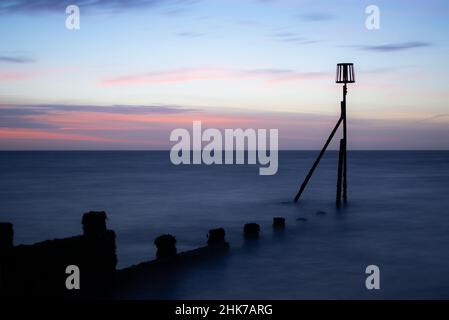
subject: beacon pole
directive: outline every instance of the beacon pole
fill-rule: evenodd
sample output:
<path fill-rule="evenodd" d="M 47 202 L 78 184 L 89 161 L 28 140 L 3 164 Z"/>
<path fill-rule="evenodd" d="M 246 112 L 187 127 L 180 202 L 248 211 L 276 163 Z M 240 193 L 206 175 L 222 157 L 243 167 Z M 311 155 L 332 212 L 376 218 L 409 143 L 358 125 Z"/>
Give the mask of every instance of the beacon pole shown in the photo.
<path fill-rule="evenodd" d="M 337 207 L 341 205 L 341 199 L 343 198 L 344 202 L 347 203 L 347 124 L 346 105 L 347 83 L 355 83 L 354 68 L 352 63 L 337 63 L 336 83 L 343 83 L 343 99 L 341 102 L 341 114 L 339 119 L 323 147 L 304 180 L 294 199 L 294 202 L 298 202 L 312 176 L 327 148 L 333 138 L 341 123 L 343 123 L 343 137 L 340 141 L 339 147 L 338 166 L 337 179 L 336 202 Z M 343 196 L 341 195 L 343 190 Z"/>

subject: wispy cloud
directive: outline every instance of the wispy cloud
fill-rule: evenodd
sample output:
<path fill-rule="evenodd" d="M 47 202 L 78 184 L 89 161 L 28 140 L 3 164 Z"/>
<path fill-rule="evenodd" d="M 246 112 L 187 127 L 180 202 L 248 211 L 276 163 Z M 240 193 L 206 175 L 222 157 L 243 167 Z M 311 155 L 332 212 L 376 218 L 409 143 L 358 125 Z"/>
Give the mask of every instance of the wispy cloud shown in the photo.
<path fill-rule="evenodd" d="M 180 37 L 191 38 L 195 38 L 200 37 L 205 35 L 203 33 L 193 32 L 179 32 L 175 34 Z"/>
<path fill-rule="evenodd" d="M 449 119 L 449 114 L 438 114 L 427 118 L 416 121 L 415 123 L 419 123 L 430 122 L 441 120 L 444 121 L 445 119 Z"/>
<path fill-rule="evenodd" d="M 394 52 L 420 48 L 433 46 L 433 44 L 426 42 L 419 41 L 415 41 L 413 42 L 409 42 L 393 43 L 378 45 L 364 45 L 356 46 L 357 48 L 368 51 L 381 52 Z"/>
<path fill-rule="evenodd" d="M 274 34 L 274 37 L 278 40 L 284 42 L 292 43 L 302 45 L 317 43 L 318 41 L 306 38 L 299 34 L 290 32 L 279 32 Z"/>
<path fill-rule="evenodd" d="M 237 115 L 205 113 L 196 109 L 167 105 L 142 106 L 128 105 L 113 106 L 53 105 L 12 105 L 2 104 L 0 108 L 0 149 L 112 149 L 143 149 L 150 148 L 163 149 L 167 147 L 169 134 L 172 129 L 181 126 L 186 127 L 190 126 L 193 120 L 199 119 L 215 127 L 220 127 L 229 125 L 242 126 L 246 123 L 252 124 L 252 118 L 245 119 Z"/>
<path fill-rule="evenodd" d="M 24 56 L 20 55 L 10 55 L 0 54 L 0 63 L 12 63 L 19 64 L 35 62 L 35 60 L 29 57 Z"/>
<path fill-rule="evenodd" d="M 5 117 L 18 116 L 41 115 L 62 112 L 88 112 L 105 113 L 128 114 L 174 114 L 194 111 L 197 109 L 188 108 L 172 105 L 91 105 L 63 104 L 62 105 L 56 104 L 35 104 L 31 105 L 25 104 L 0 104 L 0 118 Z"/>
<path fill-rule="evenodd" d="M 42 73 L 37 71 L 28 71 L 12 72 L 8 72 L 0 71 L 0 81 L 9 81 L 26 80 L 34 78 L 39 76 L 43 74 Z"/>
<path fill-rule="evenodd" d="M 102 80 L 99 84 L 106 85 L 149 85 L 156 84 L 177 83 L 207 80 L 241 80 L 245 79 L 260 80 L 269 83 L 277 83 L 291 81 L 298 81 L 322 78 L 330 75 L 328 73 L 318 72 L 300 72 L 288 69 L 233 69 L 214 67 L 203 67 L 199 68 L 190 68 L 169 70 L 123 75 Z"/>
<path fill-rule="evenodd" d="M 38 140 L 43 141 L 48 141 L 57 140 L 66 142 L 73 141 L 80 141 L 102 143 L 126 143 L 127 141 L 123 139 L 117 139 L 98 137 L 88 135 L 68 133 L 60 132 L 53 132 L 48 130 L 36 129 L 9 128 L 7 129 L 0 127 L 0 141 L 3 140 L 23 140 L 34 141 Z"/>
<path fill-rule="evenodd" d="M 51 12 L 61 12 L 69 5 L 77 4 L 84 12 L 95 11 L 114 11 L 119 12 L 128 9 L 139 9 L 150 8 L 162 5 L 169 5 L 184 6 L 197 2 L 194 0 L 112 0 L 108 1 L 96 0 L 79 0 L 75 1 L 71 0 L 8 0 L 0 2 L 0 13 L 11 13 L 15 12 L 28 13 Z"/>
<path fill-rule="evenodd" d="M 62 105 L 52 104 L 20 105 L 16 104 L 0 104 L 0 128 L 44 129 L 63 129 L 67 124 L 80 126 L 82 121 L 80 121 L 80 115 L 91 115 L 92 121 L 83 121 L 91 124 L 91 128 L 95 128 L 95 121 L 102 118 L 115 119 L 147 119 L 149 117 L 159 118 L 162 116 L 174 116 L 196 111 L 195 109 L 169 105 L 110 105 L 106 106 L 94 105 L 72 105 L 66 104 Z"/>
<path fill-rule="evenodd" d="M 48 112 L 58 111 L 75 112 L 80 111 L 87 112 L 101 112 L 123 114 L 169 114 L 182 113 L 194 111 L 196 109 L 182 107 L 173 105 L 109 105 L 105 106 L 95 105 L 69 105 L 41 104 L 39 105 L 33 105 L 32 108 L 38 108 L 42 110 L 46 110 Z"/>
<path fill-rule="evenodd" d="M 0 128 L 23 128 L 52 129 L 56 126 L 29 119 L 29 116 L 44 115 L 48 113 L 40 108 L 34 108 L 27 106 L 13 106 L 1 107 L 0 105 Z"/>
<path fill-rule="evenodd" d="M 23 71 L 0 71 L 0 81 L 16 81 L 33 79 L 35 78 L 64 73 L 76 72 L 80 69 L 69 67 L 65 68 L 48 68 L 34 69 Z"/>
<path fill-rule="evenodd" d="M 208 111 L 197 108 L 192 109 L 173 106 L 158 105 L 154 106 L 127 106 L 35 105 L 0 105 L 0 149 L 95 149 L 99 150 L 112 149 L 166 149 L 170 147 L 169 136 L 172 129 L 182 127 L 190 129 L 193 120 L 201 120 L 204 127 L 210 126 L 221 129 L 228 128 L 279 128 L 280 149 L 315 149 L 319 148 L 337 119 L 337 115 L 273 112 L 241 112 L 232 114 L 223 110 Z M 438 119 L 446 118 L 447 114 L 440 114 L 419 123 L 419 131 L 412 124 L 418 125 L 411 120 L 373 119 L 351 117 L 350 122 L 352 130 L 351 148 L 360 149 L 400 149 L 421 148 L 448 149 L 447 135 L 448 131 L 447 121 L 434 121 Z"/>
<path fill-rule="evenodd" d="M 298 16 L 301 21 L 308 22 L 316 22 L 327 21 L 335 19 L 335 16 L 326 12 L 310 12 L 312 13 L 299 14 Z"/>

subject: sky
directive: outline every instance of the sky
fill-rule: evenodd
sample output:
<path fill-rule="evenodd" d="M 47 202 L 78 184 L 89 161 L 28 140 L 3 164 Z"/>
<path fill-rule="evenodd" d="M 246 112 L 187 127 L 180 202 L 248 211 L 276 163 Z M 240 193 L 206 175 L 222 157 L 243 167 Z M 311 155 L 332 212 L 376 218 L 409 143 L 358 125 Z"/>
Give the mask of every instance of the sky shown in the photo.
<path fill-rule="evenodd" d="M 355 63 L 356 83 L 348 85 L 348 149 L 449 149 L 449 2 L 444 0 L 415 1 L 411 0 L 333 0 L 119 0 L 109 1 L 87 0 L 55 1 L 8 0 L 0 2 L 0 150 L 142 150 L 169 149 L 173 144 L 169 139 L 170 132 L 177 128 L 192 129 L 192 120 L 201 120 L 204 128 L 279 129 L 279 148 L 298 150 L 320 149 L 339 116 L 342 87 L 334 82 L 336 63 L 343 62 Z M 80 8 L 80 30 L 66 29 L 66 6 L 75 4 Z M 378 6 L 380 15 L 380 29 L 370 30 L 365 25 L 368 5 Z"/>

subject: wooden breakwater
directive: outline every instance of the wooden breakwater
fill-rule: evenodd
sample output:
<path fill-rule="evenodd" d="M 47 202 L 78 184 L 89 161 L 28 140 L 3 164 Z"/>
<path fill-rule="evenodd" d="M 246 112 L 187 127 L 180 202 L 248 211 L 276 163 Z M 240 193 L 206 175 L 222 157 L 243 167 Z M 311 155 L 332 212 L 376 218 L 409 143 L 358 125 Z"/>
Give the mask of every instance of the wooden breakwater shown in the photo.
<path fill-rule="evenodd" d="M 5 223 L 0 224 L 0 233 L 5 235 L 0 237 L 4 241 L 0 253 L 0 296 L 5 297 L 21 297 L 28 296 L 37 297 L 52 296 L 73 298 L 90 295 L 97 296 L 108 290 L 113 280 L 117 264 L 115 238 L 115 232 L 106 228 L 106 214 L 102 212 L 88 212 L 83 217 L 83 235 L 76 236 L 60 239 L 49 240 L 30 245 L 23 245 L 13 246 L 13 232 L 11 224 Z M 82 290 L 68 290 L 66 286 L 67 272 L 67 266 L 76 265 L 82 274 Z"/>
<path fill-rule="evenodd" d="M 226 241 L 222 243 L 210 244 L 199 248 L 179 253 L 175 255 L 168 257 L 159 258 L 155 260 L 144 262 L 119 270 L 116 273 L 113 291 L 113 298 L 129 298 L 138 295 L 139 290 L 144 290 L 146 298 L 160 299 L 170 295 L 170 291 L 176 284 L 189 274 L 192 269 L 208 270 L 211 264 L 221 264 L 226 257 L 231 247 Z"/>
<path fill-rule="evenodd" d="M 155 239 L 154 243 L 157 248 L 156 259 L 116 271 L 117 260 L 116 253 L 116 239 L 115 232 L 107 229 L 106 224 L 107 217 L 105 212 L 89 212 L 84 214 L 82 219 L 83 231 L 82 235 L 59 239 L 49 240 L 30 245 L 13 246 L 13 238 L 14 234 L 13 225 L 9 223 L 0 223 L 0 297 L 4 298 L 25 297 L 54 297 L 66 299 L 87 298 L 107 298 L 123 288 L 136 282 L 143 278 L 159 280 L 190 266 L 194 266 L 199 262 L 225 255 L 229 250 L 229 245 L 225 240 L 225 230 L 221 228 L 209 230 L 206 246 L 192 250 L 178 253 L 176 249 L 176 238 L 171 235 L 162 235 Z M 70 291 L 65 284 L 68 276 L 67 267 L 75 265 L 80 271 L 80 289 Z M 246 237 L 258 238 L 259 226 L 254 223 L 244 228 Z"/>

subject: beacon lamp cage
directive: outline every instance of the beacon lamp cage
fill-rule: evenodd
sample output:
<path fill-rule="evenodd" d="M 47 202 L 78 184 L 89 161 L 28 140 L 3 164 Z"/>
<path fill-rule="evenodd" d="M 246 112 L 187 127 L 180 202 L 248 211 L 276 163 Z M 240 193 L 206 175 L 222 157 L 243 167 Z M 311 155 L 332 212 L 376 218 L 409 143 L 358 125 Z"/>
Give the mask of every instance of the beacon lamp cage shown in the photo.
<path fill-rule="evenodd" d="M 339 63 L 338 65 L 337 63 L 336 78 L 336 83 L 345 83 L 343 84 L 351 83 L 355 83 L 355 81 L 354 68 L 353 63 Z"/>

